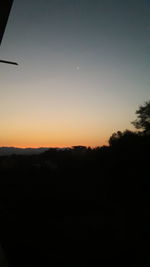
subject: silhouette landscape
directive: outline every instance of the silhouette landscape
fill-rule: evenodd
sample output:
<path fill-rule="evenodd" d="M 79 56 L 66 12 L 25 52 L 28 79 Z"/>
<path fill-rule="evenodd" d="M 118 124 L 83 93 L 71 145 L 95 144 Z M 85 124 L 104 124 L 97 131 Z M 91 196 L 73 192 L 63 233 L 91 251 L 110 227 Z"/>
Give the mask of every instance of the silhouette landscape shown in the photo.
<path fill-rule="evenodd" d="M 1 60 L 0 70 L 1 87 L 0 92 L 0 121 L 1 125 L 0 138 L 0 267 L 61 266 L 67 267 L 150 266 L 149 248 L 150 236 L 150 223 L 149 219 L 150 199 L 150 175 L 149 166 L 150 144 L 150 111 L 149 88 L 149 41 L 148 26 L 150 22 L 150 6 L 149 1 L 127 0 L 93 0 L 34 0 L 30 1 L 20 0 L 4 0 L 0 5 L 0 45 L 3 39 L 1 54 L 10 60 Z M 9 61 L 15 57 L 19 63 Z M 131 114 L 134 109 L 135 117 Z M 4 39 L 4 33 L 7 28 L 6 34 Z"/>
<path fill-rule="evenodd" d="M 144 219 L 149 208 L 149 164 L 150 136 L 149 132 L 150 126 L 150 100 L 137 111 L 138 119 L 132 123 L 141 130 L 133 131 L 126 130 L 123 132 L 119 131 L 110 137 L 108 146 L 97 147 L 93 148 L 82 146 L 76 146 L 71 148 L 59 149 L 51 148 L 39 154 L 26 155 L 21 153 L 4 156 L 0 156 L 0 199 L 1 243 L 7 256 L 10 266 L 35 266 L 39 265 L 58 266 L 63 263 L 67 266 L 112 266 L 113 263 L 125 266 L 130 262 L 130 266 L 135 266 L 140 263 L 145 267 L 150 258 L 137 256 L 136 246 L 141 234 L 149 236 L 149 228 L 145 224 L 145 220 L 142 229 L 139 225 L 140 217 Z M 146 243 L 142 245 L 146 252 L 147 246 Z"/>

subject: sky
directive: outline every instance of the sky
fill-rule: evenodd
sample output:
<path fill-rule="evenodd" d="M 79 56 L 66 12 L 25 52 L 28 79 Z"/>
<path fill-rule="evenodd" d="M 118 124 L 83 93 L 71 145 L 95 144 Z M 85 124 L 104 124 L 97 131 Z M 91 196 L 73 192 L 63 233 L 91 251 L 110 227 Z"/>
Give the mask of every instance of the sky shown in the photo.
<path fill-rule="evenodd" d="M 131 123 L 136 117 L 135 112 L 144 102 L 150 99 L 150 8 L 150 0 L 14 0 L 13 6 L 0 50 L 0 59 L 17 61 L 19 66 L 0 64 L 0 146 L 33 147 L 65 147 L 77 145 L 96 146 L 106 145 L 111 134 L 119 130 L 134 129 Z"/>

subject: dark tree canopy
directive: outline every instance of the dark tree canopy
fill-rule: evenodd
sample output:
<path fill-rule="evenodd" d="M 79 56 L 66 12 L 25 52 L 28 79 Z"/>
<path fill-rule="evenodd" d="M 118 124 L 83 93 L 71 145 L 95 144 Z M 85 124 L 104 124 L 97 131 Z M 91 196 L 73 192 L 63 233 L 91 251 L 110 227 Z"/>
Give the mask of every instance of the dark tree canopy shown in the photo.
<path fill-rule="evenodd" d="M 139 135 L 135 132 L 133 132 L 129 130 L 125 130 L 124 132 L 118 131 L 116 132 L 118 133 L 113 133 L 111 137 L 109 139 L 109 145 L 112 146 L 119 146 L 123 147 L 121 146 L 131 145 L 131 146 L 135 144 L 136 143 L 137 143 Z"/>
<path fill-rule="evenodd" d="M 131 123 L 138 129 L 142 129 L 144 132 L 149 134 L 150 132 L 150 101 L 146 101 L 144 105 L 139 107 L 140 108 L 136 111 L 137 117 L 137 119 Z"/>

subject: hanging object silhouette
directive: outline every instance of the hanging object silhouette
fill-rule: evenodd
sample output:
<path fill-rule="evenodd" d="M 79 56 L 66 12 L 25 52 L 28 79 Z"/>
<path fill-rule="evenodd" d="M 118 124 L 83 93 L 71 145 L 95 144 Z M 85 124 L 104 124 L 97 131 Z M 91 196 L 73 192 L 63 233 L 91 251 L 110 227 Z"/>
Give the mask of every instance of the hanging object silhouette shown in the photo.
<path fill-rule="evenodd" d="M 0 9 L 0 46 L 3 38 L 3 37 L 6 27 L 10 12 L 12 5 L 14 0 L 1 0 Z M 0 63 L 4 63 L 9 64 L 18 65 L 18 63 L 4 60 L 0 60 Z"/>

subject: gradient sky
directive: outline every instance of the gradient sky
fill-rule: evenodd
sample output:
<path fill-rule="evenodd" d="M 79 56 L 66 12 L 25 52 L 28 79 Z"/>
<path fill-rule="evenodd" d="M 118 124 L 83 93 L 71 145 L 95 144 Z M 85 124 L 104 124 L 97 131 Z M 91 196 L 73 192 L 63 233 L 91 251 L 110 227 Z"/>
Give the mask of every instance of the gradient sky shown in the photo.
<path fill-rule="evenodd" d="M 135 119 L 135 112 L 139 105 L 150 99 L 150 0 L 14 0 L 14 3 L 0 50 L 1 59 L 17 61 L 20 67 L 0 64 L 0 146 L 37 147 L 42 146 L 59 147 L 77 145 L 97 146 L 105 144 L 112 133 L 118 130 L 134 129 L 130 122 Z"/>

